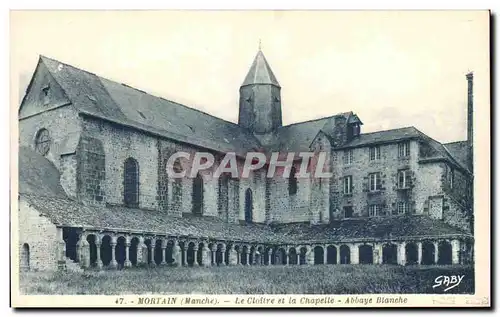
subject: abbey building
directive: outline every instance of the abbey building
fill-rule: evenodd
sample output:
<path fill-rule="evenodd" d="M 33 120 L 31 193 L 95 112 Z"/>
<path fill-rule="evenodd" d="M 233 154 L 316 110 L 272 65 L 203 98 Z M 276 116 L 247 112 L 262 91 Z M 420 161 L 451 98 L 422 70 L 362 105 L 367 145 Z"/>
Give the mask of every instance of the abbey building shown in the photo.
<path fill-rule="evenodd" d="M 362 120 L 352 111 L 334 114 L 329 117 L 284 126 L 282 122 L 281 86 L 260 49 L 240 88 L 238 125 L 46 57 L 41 56 L 19 109 L 19 252 L 21 270 L 126 268 L 132 266 L 166 266 L 361 264 L 449 264 L 470 263 L 473 258 L 473 201 L 472 74 L 467 74 L 468 140 L 443 144 L 412 127 L 362 134 Z M 252 152 L 326 152 L 329 158 L 327 168 L 334 176 L 329 178 L 299 178 L 296 174 L 301 162 L 295 160 L 289 178 L 267 178 L 265 168 L 253 171 L 248 177 L 211 177 L 226 152 L 234 152 L 240 165 L 246 153 Z M 179 151 L 212 153 L 215 158 L 214 168 L 203 171 L 193 178 L 172 179 L 166 172 L 166 163 L 172 154 Z"/>

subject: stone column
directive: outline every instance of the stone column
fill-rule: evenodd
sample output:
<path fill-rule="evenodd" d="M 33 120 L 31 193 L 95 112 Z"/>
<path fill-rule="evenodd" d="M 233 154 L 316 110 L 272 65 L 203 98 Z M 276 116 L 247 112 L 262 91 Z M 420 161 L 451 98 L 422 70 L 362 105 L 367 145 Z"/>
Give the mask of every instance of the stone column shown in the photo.
<path fill-rule="evenodd" d="M 165 266 L 167 264 L 166 261 L 166 256 L 167 240 L 162 240 L 161 251 L 161 261 L 160 265 L 163 266 Z"/>
<path fill-rule="evenodd" d="M 434 264 L 437 264 L 439 259 L 439 244 L 436 240 L 434 243 L 433 241 L 435 253 L 434 254 Z"/>
<path fill-rule="evenodd" d="M 423 242 L 419 241 L 417 243 L 417 263 L 418 265 L 422 264 L 422 243 Z"/>
<path fill-rule="evenodd" d="M 183 256 L 183 260 L 184 258 L 182 265 L 183 266 L 188 266 L 187 259 L 187 251 L 189 246 L 188 241 L 185 241 L 183 245 L 183 250 L 182 248 Z"/>
<path fill-rule="evenodd" d="M 136 251 L 137 256 L 136 265 L 138 266 L 146 262 L 144 261 L 143 257 L 144 238 L 141 236 L 138 237 L 138 238 L 138 242 L 136 246 L 137 250 Z"/>
<path fill-rule="evenodd" d="M 80 251 L 79 256 L 80 267 L 83 268 L 88 268 L 90 265 L 90 249 L 89 244 L 86 240 L 85 237 L 81 236 L 83 237 L 78 241 Z"/>
<path fill-rule="evenodd" d="M 101 258 L 101 246 L 100 239 L 97 235 L 95 239 L 96 251 L 96 267 L 98 270 L 102 269 L 103 265 Z"/>
<path fill-rule="evenodd" d="M 237 263 L 235 264 L 240 265 L 241 265 L 242 261 L 241 263 L 241 257 L 242 255 L 241 250 L 236 251 L 235 249 L 235 251 L 237 255 Z"/>
<path fill-rule="evenodd" d="M 58 270 L 66 270 L 66 244 L 64 240 L 63 239 L 63 232 L 62 228 L 57 228 L 58 245 L 57 250 L 57 262 Z"/>
<path fill-rule="evenodd" d="M 336 246 L 336 264 L 341 264 L 340 253 L 340 245 Z"/>
<path fill-rule="evenodd" d="M 126 241 L 125 242 L 125 258 L 124 267 L 127 268 L 131 267 L 132 265 L 131 261 L 130 260 L 130 252 L 129 252 L 131 244 L 131 240 L 129 236 L 125 237 Z"/>
<path fill-rule="evenodd" d="M 212 244 L 212 249 L 210 250 L 211 254 L 211 261 L 210 265 L 215 266 L 217 263 L 217 246 L 215 243 L 213 246 Z"/>
<path fill-rule="evenodd" d="M 228 262 L 229 260 L 229 265 L 237 265 L 238 263 L 238 254 L 235 249 L 233 244 L 230 249 L 229 252 L 229 257 Z"/>
<path fill-rule="evenodd" d="M 181 249 L 177 240 L 174 240 L 174 242 L 172 252 L 172 256 L 174 261 L 173 264 L 175 266 L 181 266 L 182 264 L 182 258 Z"/>
<path fill-rule="evenodd" d="M 309 265 L 314 265 L 314 252 L 312 247 L 308 246 L 305 248 L 307 249 L 306 256 L 306 264 Z"/>
<path fill-rule="evenodd" d="M 451 241 L 452 259 L 452 264 L 460 264 L 460 259 L 459 255 L 460 249 L 460 241 L 456 239 L 455 239 Z"/>
<path fill-rule="evenodd" d="M 155 267 L 156 265 L 155 260 L 154 262 L 155 248 L 156 243 L 155 239 L 151 239 L 150 249 L 151 251 L 149 253 L 150 256 L 149 257 L 150 267 Z"/>
<path fill-rule="evenodd" d="M 272 263 L 272 249 L 269 249 L 267 253 L 268 253 L 268 261 L 267 266 L 270 266 Z"/>
<path fill-rule="evenodd" d="M 350 251 L 350 263 L 353 264 L 359 264 L 359 251 L 358 244 L 354 243 L 349 245 Z"/>
<path fill-rule="evenodd" d="M 198 266 L 201 264 L 199 263 L 198 262 L 198 258 L 197 253 L 199 248 L 198 245 L 195 244 L 193 248 L 193 256 L 194 254 L 193 262 L 193 266 Z"/>
<path fill-rule="evenodd" d="M 216 252 L 211 252 L 206 243 L 204 243 L 204 246 L 202 252 L 202 261 L 203 263 L 199 264 L 205 266 L 203 267 L 208 267 L 212 265 L 213 265 L 212 260 L 209 261 L 210 254 L 214 254 Z"/>
<path fill-rule="evenodd" d="M 117 239 L 116 236 L 113 235 L 111 238 L 110 242 L 111 250 L 111 260 L 109 266 L 111 268 L 117 268 L 118 266 L 115 255 L 116 252 L 115 251 L 117 243 Z"/>
<path fill-rule="evenodd" d="M 323 248 L 323 264 L 327 264 L 328 263 L 327 258 L 328 260 L 328 254 L 327 249 L 328 245 L 324 245 Z"/>
<path fill-rule="evenodd" d="M 226 249 L 224 245 L 221 249 L 221 263 L 218 265 L 223 266 L 225 266 L 226 265 L 225 260 L 226 262 L 225 256 L 226 258 Z"/>
<path fill-rule="evenodd" d="M 382 264 L 382 251 L 381 253 L 382 248 L 382 244 L 376 243 L 374 243 L 372 249 L 373 254 L 372 255 L 374 264 Z"/>
<path fill-rule="evenodd" d="M 301 255 L 300 248 L 296 255 L 297 259 L 297 265 L 300 265 L 300 253 Z"/>
<path fill-rule="evenodd" d="M 399 265 L 406 265 L 406 246 L 406 242 L 400 242 L 402 243 L 398 244 L 398 248 L 397 261 Z"/>
<path fill-rule="evenodd" d="M 289 252 L 287 249 L 285 252 L 285 265 L 288 266 L 289 264 Z"/>
<path fill-rule="evenodd" d="M 245 259 L 245 265 L 248 266 L 250 265 L 249 256 L 249 252 L 248 248 L 245 252 L 244 250 L 243 252 Z"/>
<path fill-rule="evenodd" d="M 256 257 L 258 252 L 254 249 L 254 251 L 252 253 L 252 260 L 250 264 L 252 265 L 256 265 L 257 263 Z"/>

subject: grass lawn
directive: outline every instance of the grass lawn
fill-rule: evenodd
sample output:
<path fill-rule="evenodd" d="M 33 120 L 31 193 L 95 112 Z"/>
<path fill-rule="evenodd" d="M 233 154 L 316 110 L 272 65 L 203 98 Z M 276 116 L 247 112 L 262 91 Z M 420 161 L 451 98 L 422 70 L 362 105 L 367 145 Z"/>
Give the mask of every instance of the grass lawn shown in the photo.
<path fill-rule="evenodd" d="M 474 293 L 474 277 L 473 268 L 469 266 L 418 266 L 338 265 L 322 265 L 308 266 L 248 266 L 200 268 L 181 268 L 162 267 L 151 269 L 140 268 L 117 271 L 87 271 L 82 273 L 70 272 L 23 272 L 20 276 L 20 286 L 21 294 L 114 295 L 125 294 L 356 294 L 379 293 L 443 293 L 442 288 L 432 289 L 435 278 L 441 275 L 465 275 L 461 283 L 446 293 Z"/>

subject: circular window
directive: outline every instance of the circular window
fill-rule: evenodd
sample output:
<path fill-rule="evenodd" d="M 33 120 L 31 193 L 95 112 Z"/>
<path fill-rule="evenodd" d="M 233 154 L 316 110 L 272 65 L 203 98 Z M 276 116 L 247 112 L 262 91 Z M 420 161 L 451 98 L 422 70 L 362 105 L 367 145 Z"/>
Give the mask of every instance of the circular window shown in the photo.
<path fill-rule="evenodd" d="M 48 152 L 50 148 L 51 141 L 50 136 L 48 130 L 44 129 L 40 129 L 42 130 L 39 130 L 36 136 L 35 143 L 35 147 L 36 151 L 42 155 L 46 155 Z"/>

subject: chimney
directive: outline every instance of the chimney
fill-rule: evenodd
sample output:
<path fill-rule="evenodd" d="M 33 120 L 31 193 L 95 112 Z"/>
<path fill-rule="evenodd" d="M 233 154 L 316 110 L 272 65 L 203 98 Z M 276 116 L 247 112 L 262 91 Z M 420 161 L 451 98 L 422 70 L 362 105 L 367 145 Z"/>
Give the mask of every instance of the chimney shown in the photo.
<path fill-rule="evenodd" d="M 468 85 L 467 98 L 467 135 L 468 157 L 469 168 L 473 173 L 473 110 L 473 73 L 469 72 L 466 76 Z"/>

